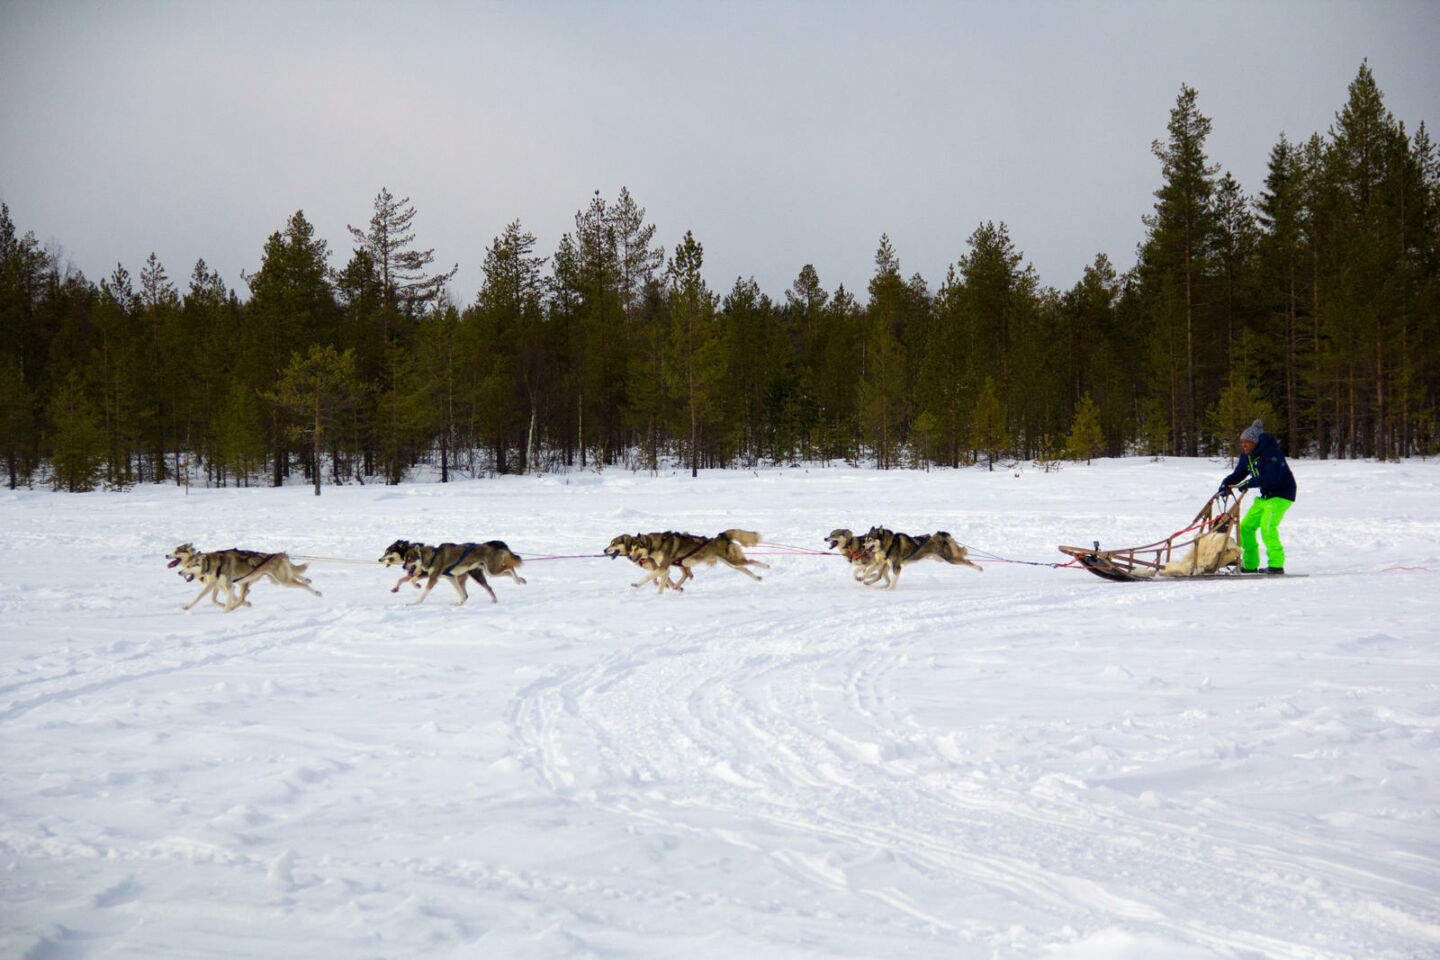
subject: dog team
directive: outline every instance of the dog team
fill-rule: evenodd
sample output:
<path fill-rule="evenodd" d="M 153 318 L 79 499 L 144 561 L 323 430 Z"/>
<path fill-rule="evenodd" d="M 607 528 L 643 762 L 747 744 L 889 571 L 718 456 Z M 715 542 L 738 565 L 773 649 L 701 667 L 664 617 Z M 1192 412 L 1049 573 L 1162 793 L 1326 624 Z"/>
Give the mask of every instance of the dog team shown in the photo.
<path fill-rule="evenodd" d="M 680 593 L 697 566 L 721 563 L 757 581 L 762 578 L 747 568 L 770 569 L 768 564 L 746 557 L 742 548 L 758 546 L 762 538 L 757 532 L 731 528 L 711 537 L 673 531 L 616 535 L 602 553 L 609 558 L 626 557 L 646 573 L 633 587 L 655 583 L 659 594 L 669 589 Z M 498 603 L 485 577 L 507 575 L 520 585 L 527 582 L 516 572 L 524 561 L 503 542 L 426 544 L 396 539 L 376 561 L 387 566 L 401 565 L 404 572 L 390 592 L 395 593 L 408 582 L 423 592 L 410 605 L 420 604 L 443 577 L 458 593 L 457 607 L 467 601 L 466 580 L 474 580 Z M 294 563 L 287 554 L 233 549 L 204 552 L 187 542 L 168 553 L 169 564 L 186 582 L 201 581 L 202 590 L 181 609 L 189 610 L 206 595 L 226 612 L 251 605 L 247 599 L 251 586 L 265 579 L 282 586 L 298 587 L 320 597 L 303 575 L 309 565 Z M 870 586 L 881 582 L 885 590 L 895 588 L 902 566 L 929 557 L 981 570 L 966 558 L 966 550 L 946 531 L 917 537 L 876 526 L 859 538 L 846 528 L 833 531 L 825 541 L 849 560 L 855 580 Z"/>

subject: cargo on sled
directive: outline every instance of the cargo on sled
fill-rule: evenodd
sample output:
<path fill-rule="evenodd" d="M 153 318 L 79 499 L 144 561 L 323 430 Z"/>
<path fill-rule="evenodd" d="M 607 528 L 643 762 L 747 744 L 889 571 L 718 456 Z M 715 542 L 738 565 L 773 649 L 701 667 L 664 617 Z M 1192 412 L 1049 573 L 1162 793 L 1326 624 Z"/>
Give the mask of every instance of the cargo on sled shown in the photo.
<path fill-rule="evenodd" d="M 1102 549 L 1098 540 L 1090 547 L 1060 546 L 1059 550 L 1073 558 L 1085 569 L 1102 578 L 1119 581 L 1149 580 L 1159 578 L 1206 578 L 1239 576 L 1241 551 L 1238 539 L 1240 508 L 1247 492 L 1226 490 L 1213 495 L 1185 528 L 1159 541 L 1141 546 L 1115 549 Z"/>

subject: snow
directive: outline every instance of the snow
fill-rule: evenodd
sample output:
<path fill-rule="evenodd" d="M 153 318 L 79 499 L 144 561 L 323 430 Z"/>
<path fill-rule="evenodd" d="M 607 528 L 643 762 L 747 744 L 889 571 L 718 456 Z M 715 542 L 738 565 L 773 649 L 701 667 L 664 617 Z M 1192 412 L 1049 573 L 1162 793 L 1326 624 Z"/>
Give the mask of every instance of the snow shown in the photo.
<path fill-rule="evenodd" d="M 659 476 L 614 471 L 388 487 L 222 489 L 144 487 L 117 494 L 0 493 L 0 956 L 50 960 L 87 957 L 913 957 L 1089 960 L 1432 957 L 1440 954 L 1440 496 L 1440 463 L 1295 462 L 1301 496 L 1282 529 L 1295 579 L 1112 584 L 1073 569 L 982 561 L 983 573 L 930 561 L 908 568 L 893 593 L 854 584 L 840 558 L 749 551 L 773 565 L 759 584 L 723 567 L 701 568 L 682 596 L 630 589 L 637 568 L 605 559 L 530 560 L 523 587 L 503 578 L 459 608 L 443 584 L 418 608 L 390 592 L 399 570 L 315 560 L 308 571 L 323 598 L 262 583 L 249 610 L 179 609 L 197 591 L 166 569 L 163 555 L 181 541 L 372 561 L 393 540 L 505 540 L 524 557 L 598 553 L 617 532 L 756 528 L 771 542 L 819 549 L 832 527 L 947 530 L 979 552 L 1050 564 L 1060 543 L 1144 544 L 1183 526 L 1229 468 L 1222 461 L 1125 459 L 1056 470 L 881 472 L 838 467 Z"/>

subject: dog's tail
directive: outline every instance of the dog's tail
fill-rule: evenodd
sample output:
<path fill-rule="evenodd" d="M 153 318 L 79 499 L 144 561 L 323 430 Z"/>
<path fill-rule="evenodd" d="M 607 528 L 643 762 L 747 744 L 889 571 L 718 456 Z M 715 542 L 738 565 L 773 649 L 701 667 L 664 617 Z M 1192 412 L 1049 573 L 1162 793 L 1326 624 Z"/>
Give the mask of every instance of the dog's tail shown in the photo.
<path fill-rule="evenodd" d="M 958 544 L 950 533 L 943 531 L 939 531 L 934 535 L 934 539 L 940 540 L 942 545 L 938 553 L 943 559 L 952 564 L 965 565 L 983 572 L 983 568 L 968 559 L 968 552 L 966 548 Z"/>
<path fill-rule="evenodd" d="M 735 542 L 743 546 L 751 547 L 760 543 L 762 539 L 762 535 L 757 532 L 749 531 L 738 529 L 730 529 L 722 532 L 720 536 Z"/>
<path fill-rule="evenodd" d="M 491 551 L 486 558 L 486 572 L 492 575 L 498 576 L 509 570 L 523 565 L 523 560 L 516 554 L 502 541 L 488 541 L 486 546 L 491 547 Z"/>

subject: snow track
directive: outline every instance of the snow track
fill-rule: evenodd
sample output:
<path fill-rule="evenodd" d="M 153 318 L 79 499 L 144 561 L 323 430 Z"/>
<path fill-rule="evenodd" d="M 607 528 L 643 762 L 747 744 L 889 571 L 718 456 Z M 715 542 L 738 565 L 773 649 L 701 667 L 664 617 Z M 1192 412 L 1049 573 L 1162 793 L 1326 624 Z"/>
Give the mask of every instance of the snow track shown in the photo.
<path fill-rule="evenodd" d="M 804 472 L 683 478 L 520 478 L 432 487 L 304 491 L 139 491 L 84 497 L 20 494 L 4 500 L 0 690 L 0 954 L 8 956 L 535 956 L 755 957 L 1416 958 L 1440 954 L 1440 659 L 1433 643 L 1440 547 L 1435 465 L 1299 464 L 1303 497 L 1285 525 L 1293 563 L 1315 576 L 1287 582 L 1108 584 L 1076 571 L 988 563 L 983 574 L 930 562 L 910 568 L 893 593 L 860 587 L 836 558 L 771 556 L 764 583 L 705 567 L 681 597 L 628 588 L 636 570 L 622 561 L 564 560 L 526 565 L 527 586 L 497 582 L 498 604 L 388 594 L 394 571 L 314 563 L 323 599 L 261 585 L 249 610 L 177 609 L 194 594 L 159 559 L 180 540 L 367 558 L 393 539 L 504 539 L 524 556 L 585 552 L 636 529 L 756 527 L 778 542 L 815 543 L 835 525 L 941 530 L 1005 556 L 1048 560 L 1065 539 L 1153 537 L 1193 510 L 1182 491 L 1210 488 L 1220 463 L 1122 461 L 1052 474 Z M 1097 490 L 1179 490 L 1137 515 L 1087 515 Z M 1357 516 L 1347 494 L 1360 476 L 1388 515 Z M 94 579 L 68 583 L 68 550 L 93 556 Z M 1429 569 L 1372 573 L 1397 563 Z"/>

